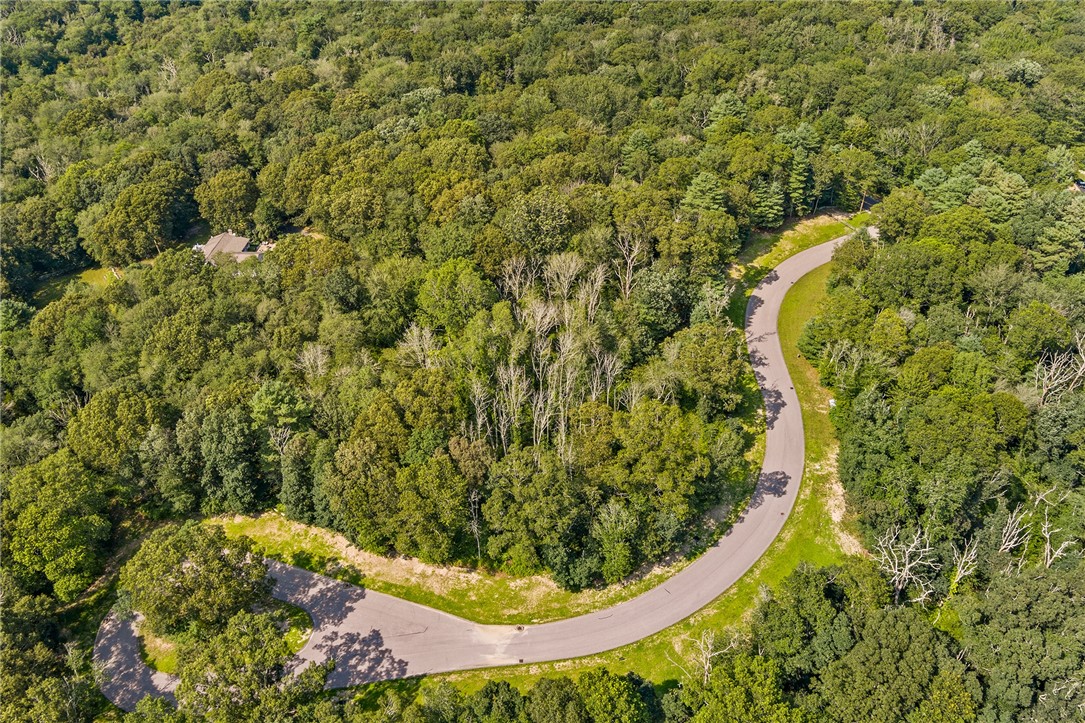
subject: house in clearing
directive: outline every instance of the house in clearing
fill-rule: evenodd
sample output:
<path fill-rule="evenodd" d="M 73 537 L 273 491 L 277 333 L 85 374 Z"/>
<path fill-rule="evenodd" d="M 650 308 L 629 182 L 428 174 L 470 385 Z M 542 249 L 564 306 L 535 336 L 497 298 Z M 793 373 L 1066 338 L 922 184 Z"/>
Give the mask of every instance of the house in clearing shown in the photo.
<path fill-rule="evenodd" d="M 214 263 L 214 259 L 221 255 L 229 256 L 238 262 L 251 258 L 261 259 L 265 252 L 274 248 L 274 243 L 263 242 L 256 245 L 249 238 L 236 234 L 230 229 L 225 232 L 212 237 L 205 244 L 197 244 L 193 248 L 202 252 L 209 263 Z"/>

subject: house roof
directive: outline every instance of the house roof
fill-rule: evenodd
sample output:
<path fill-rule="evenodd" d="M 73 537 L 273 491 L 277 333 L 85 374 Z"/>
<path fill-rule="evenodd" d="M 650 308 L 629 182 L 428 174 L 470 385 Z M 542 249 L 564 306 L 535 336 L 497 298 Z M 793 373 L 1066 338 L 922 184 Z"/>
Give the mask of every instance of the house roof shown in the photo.
<path fill-rule="evenodd" d="M 244 253 L 250 242 L 250 239 L 233 233 L 231 229 L 227 231 L 212 237 L 203 245 L 201 249 L 206 259 L 211 260 L 216 254 L 223 253 L 230 255 L 237 256 Z"/>

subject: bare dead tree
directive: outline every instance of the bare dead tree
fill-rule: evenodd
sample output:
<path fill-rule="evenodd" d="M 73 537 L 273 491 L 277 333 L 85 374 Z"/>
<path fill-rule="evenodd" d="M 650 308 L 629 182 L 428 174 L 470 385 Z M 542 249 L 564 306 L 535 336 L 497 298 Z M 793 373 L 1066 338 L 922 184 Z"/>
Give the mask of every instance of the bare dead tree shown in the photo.
<path fill-rule="evenodd" d="M 587 323 L 594 323 L 601 302 L 602 292 L 606 277 L 606 268 L 602 266 L 596 266 L 588 273 L 578 289 L 577 299 L 584 311 Z"/>
<path fill-rule="evenodd" d="M 481 565 L 481 528 L 480 509 L 481 497 L 477 488 L 472 487 L 469 493 L 468 498 L 470 515 L 469 528 L 476 541 L 477 553 L 477 561 Z"/>
<path fill-rule="evenodd" d="M 1033 383 L 1039 395 L 1039 406 L 1052 402 L 1058 402 L 1063 396 L 1072 392 L 1085 384 L 1085 334 L 1079 332 L 1076 336 L 1074 349 L 1056 353 L 1045 352 L 1034 368 Z"/>
<path fill-rule="evenodd" d="M 956 589 L 957 585 L 975 572 L 977 566 L 978 550 L 978 539 L 974 537 L 965 544 L 963 548 L 958 548 L 954 545 L 953 552 L 954 571 L 950 587 L 951 591 Z"/>
<path fill-rule="evenodd" d="M 908 136 L 912 146 L 922 158 L 927 158 L 942 139 L 943 135 L 942 123 L 923 120 L 913 124 L 908 131 Z"/>
<path fill-rule="evenodd" d="M 268 428 L 269 440 L 281 457 L 284 453 L 286 447 L 295 433 L 287 426 L 272 426 Z"/>
<path fill-rule="evenodd" d="M 490 436 L 490 428 L 489 417 L 493 402 L 488 386 L 484 381 L 473 374 L 469 380 L 468 389 L 469 398 L 474 412 L 474 422 L 471 432 L 472 438 L 477 439 Z"/>
<path fill-rule="evenodd" d="M 318 343 L 309 342 L 304 346 L 294 363 L 295 368 L 301 372 L 308 382 L 321 377 L 327 372 L 330 359 L 326 347 Z"/>
<path fill-rule="evenodd" d="M 881 567 L 889 576 L 894 589 L 895 601 L 899 603 L 901 594 L 912 584 L 919 590 L 912 602 L 920 602 L 926 600 L 933 592 L 931 575 L 941 569 L 941 565 L 935 560 L 933 547 L 930 542 L 928 532 L 922 527 L 917 528 L 911 537 L 901 538 L 900 526 L 892 526 L 877 541 L 874 552 L 875 558 Z"/>
<path fill-rule="evenodd" d="M 1050 519 L 1050 510 L 1065 501 L 1069 495 L 1069 492 L 1064 492 L 1052 501 L 1051 497 L 1058 491 L 1053 487 L 1035 496 L 1033 505 L 1034 509 L 1039 508 L 1043 504 L 1043 519 L 1040 525 L 1040 535 L 1043 540 L 1043 563 L 1046 568 L 1050 568 L 1053 563 L 1066 555 L 1075 543 L 1074 539 L 1066 540 L 1057 546 L 1053 543 L 1055 536 L 1064 530 L 1054 526 Z"/>
<path fill-rule="evenodd" d="M 1075 540 L 1065 540 L 1055 548 L 1053 542 L 1053 538 L 1057 533 L 1062 532 L 1062 528 L 1054 528 L 1049 519 L 1049 509 L 1044 509 L 1044 517 L 1040 531 L 1044 541 L 1043 558 L 1045 568 L 1050 568 L 1055 561 L 1065 556 L 1068 551 L 1074 546 Z"/>
<path fill-rule="evenodd" d="M 407 363 L 427 369 L 435 367 L 435 354 L 440 348 L 440 343 L 430 328 L 420 326 L 416 323 L 412 323 L 405 333 L 397 348 Z"/>
<path fill-rule="evenodd" d="M 160 67 L 160 71 L 168 86 L 169 85 L 173 85 L 178 76 L 178 69 L 173 58 L 167 56 L 163 60 Z"/>
<path fill-rule="evenodd" d="M 887 156 L 894 158 L 901 158 L 907 153 L 909 140 L 908 133 L 904 128 L 898 127 L 890 127 L 881 131 L 880 136 L 880 146 Z"/>
<path fill-rule="evenodd" d="M 1008 563 L 1005 572 L 1009 573 L 1015 569 L 1019 571 L 1024 563 L 1028 545 L 1027 545 L 1032 533 L 1032 525 L 1029 519 L 1031 515 L 1019 505 L 1009 513 L 1001 531 L 1000 540 L 998 551 L 1003 554 L 1012 555 L 1016 550 L 1021 549 L 1021 554 L 1017 557 L 1016 564 L 1012 561 Z"/>
<path fill-rule="evenodd" d="M 675 660 L 667 653 L 669 660 L 682 670 L 691 680 L 698 680 L 702 686 L 707 686 L 717 658 L 738 647 L 741 641 L 738 635 L 733 634 L 727 644 L 722 646 L 717 643 L 715 630 L 704 630 L 698 638 L 686 634 L 682 639 L 690 644 L 691 650 L 686 656 L 686 666 Z"/>
<path fill-rule="evenodd" d="M 706 283 L 702 288 L 702 299 L 701 306 L 712 321 L 716 322 L 726 318 L 726 311 L 736 287 L 733 283 L 726 285 L 722 289 L 711 283 Z"/>
<path fill-rule="evenodd" d="M 679 384 L 679 379 L 674 367 L 656 358 L 643 367 L 642 383 L 652 397 L 663 403 L 669 404 L 674 402 L 676 398 Z"/>
<path fill-rule="evenodd" d="M 630 411 L 645 397 L 645 390 L 644 385 L 636 381 L 632 381 L 622 390 L 618 403 L 628 411 Z"/>
<path fill-rule="evenodd" d="M 499 281 L 503 291 L 517 301 L 521 301 L 526 293 L 534 284 L 538 274 L 538 267 L 526 258 L 521 256 L 516 256 L 505 261 L 502 266 Z"/>
<path fill-rule="evenodd" d="M 584 263 L 581 257 L 574 251 L 551 255 L 546 261 L 543 276 L 549 295 L 553 298 L 557 297 L 567 302 L 577 281 L 584 268 Z"/>
<path fill-rule="evenodd" d="M 544 299 L 532 298 L 527 305 L 524 311 L 524 325 L 535 339 L 546 337 L 557 324 L 558 316 L 556 307 Z"/>
<path fill-rule="evenodd" d="M 511 363 L 499 366 L 497 370 L 498 392 L 495 403 L 498 431 L 503 451 L 507 452 L 510 441 L 510 436 L 525 404 L 528 400 L 530 395 L 530 386 L 523 368 Z"/>
<path fill-rule="evenodd" d="M 66 426 L 71 419 L 83 408 L 89 400 L 89 394 L 69 391 L 58 405 L 47 410 L 48 415 L 55 421 L 62 426 Z"/>
<path fill-rule="evenodd" d="M 619 231 L 615 240 L 615 244 L 623 259 L 614 261 L 620 292 L 623 299 L 628 299 L 633 289 L 635 272 L 646 254 L 646 245 L 637 234 L 633 234 L 626 231 Z"/>

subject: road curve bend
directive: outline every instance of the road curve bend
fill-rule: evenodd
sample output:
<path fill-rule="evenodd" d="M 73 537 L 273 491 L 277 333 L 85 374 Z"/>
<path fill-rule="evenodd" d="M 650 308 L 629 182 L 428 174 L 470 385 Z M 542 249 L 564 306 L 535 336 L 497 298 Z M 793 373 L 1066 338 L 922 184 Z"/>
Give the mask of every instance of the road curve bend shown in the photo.
<path fill-rule="evenodd" d="M 746 309 L 745 326 L 748 351 L 765 404 L 767 426 L 765 455 L 759 480 L 749 506 L 726 534 L 695 561 L 662 584 L 630 600 L 604 610 L 546 624 L 526 626 L 481 625 L 449 614 L 270 560 L 268 569 L 275 580 L 273 596 L 305 609 L 314 620 L 313 634 L 292 662 L 295 669 L 333 658 L 337 663 L 326 684 L 334 688 L 417 675 L 572 658 L 599 653 L 637 641 L 685 619 L 718 597 L 754 565 L 779 534 L 796 500 L 804 465 L 804 441 L 801 409 L 789 375 L 777 333 L 778 314 L 788 289 L 805 274 L 828 262 L 844 236 L 795 254 L 771 271 L 752 293 Z M 141 659 L 135 621 L 123 620 L 110 612 L 99 629 L 93 655 L 103 672 L 102 693 L 120 708 L 131 711 L 144 696 L 172 698 L 178 678 L 152 671 Z"/>

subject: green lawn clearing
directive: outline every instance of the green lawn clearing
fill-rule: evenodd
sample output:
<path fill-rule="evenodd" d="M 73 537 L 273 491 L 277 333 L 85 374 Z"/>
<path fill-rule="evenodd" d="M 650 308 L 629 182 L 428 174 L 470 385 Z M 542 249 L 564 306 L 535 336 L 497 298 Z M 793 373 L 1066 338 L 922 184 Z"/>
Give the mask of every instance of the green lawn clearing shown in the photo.
<path fill-rule="evenodd" d="M 178 656 L 180 645 L 179 641 L 163 636 L 158 636 L 145 630 L 140 630 L 140 653 L 145 663 L 157 671 L 170 674 L 176 674 L 178 669 Z"/>
<path fill-rule="evenodd" d="M 102 267 L 95 267 L 61 275 L 45 280 L 33 291 L 32 300 L 34 305 L 40 308 L 60 298 L 71 282 L 81 282 L 93 287 L 105 287 L 115 279 L 123 277 L 124 272 L 122 268 Z"/>

